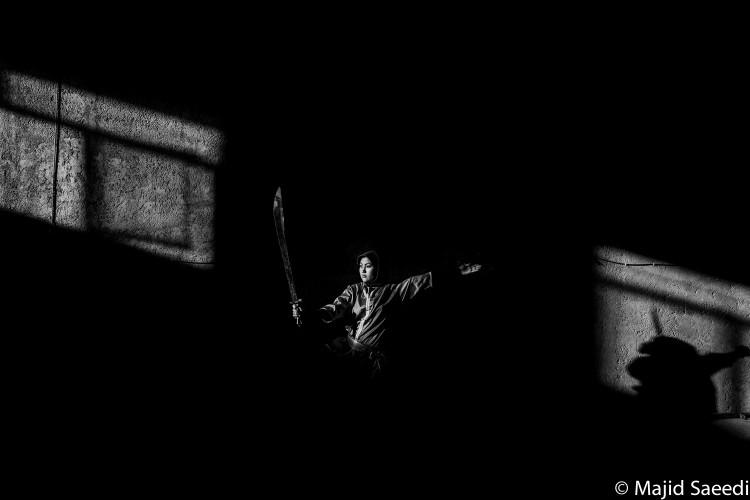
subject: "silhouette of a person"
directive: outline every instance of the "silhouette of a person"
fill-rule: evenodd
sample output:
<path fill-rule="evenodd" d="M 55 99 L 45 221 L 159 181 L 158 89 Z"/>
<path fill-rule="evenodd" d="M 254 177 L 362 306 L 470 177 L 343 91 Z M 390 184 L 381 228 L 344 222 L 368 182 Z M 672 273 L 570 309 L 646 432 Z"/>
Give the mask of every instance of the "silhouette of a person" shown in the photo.
<path fill-rule="evenodd" d="M 642 346 L 638 351 L 645 355 L 634 360 L 628 367 L 628 372 L 641 383 L 633 388 L 638 394 L 641 409 L 655 416 L 664 416 L 671 415 L 685 419 L 696 419 L 709 418 L 717 412 L 715 388 L 711 379 L 712 375 L 722 369 L 731 366 L 736 360 L 750 355 L 750 348 L 743 345 L 728 353 L 709 353 L 701 356 L 693 346 L 683 341 L 672 337 L 658 336 Z"/>

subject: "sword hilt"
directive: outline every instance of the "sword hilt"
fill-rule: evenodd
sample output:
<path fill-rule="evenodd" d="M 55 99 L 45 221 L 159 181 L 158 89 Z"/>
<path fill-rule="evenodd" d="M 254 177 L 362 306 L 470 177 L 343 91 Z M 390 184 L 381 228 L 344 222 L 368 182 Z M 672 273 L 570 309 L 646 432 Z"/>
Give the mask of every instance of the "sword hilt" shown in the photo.
<path fill-rule="evenodd" d="M 296 320 L 296 325 L 301 328 L 302 325 L 302 319 L 301 314 L 303 310 L 300 304 L 301 304 L 302 300 L 298 299 L 294 301 L 289 301 L 292 306 L 292 312 L 293 316 Z"/>

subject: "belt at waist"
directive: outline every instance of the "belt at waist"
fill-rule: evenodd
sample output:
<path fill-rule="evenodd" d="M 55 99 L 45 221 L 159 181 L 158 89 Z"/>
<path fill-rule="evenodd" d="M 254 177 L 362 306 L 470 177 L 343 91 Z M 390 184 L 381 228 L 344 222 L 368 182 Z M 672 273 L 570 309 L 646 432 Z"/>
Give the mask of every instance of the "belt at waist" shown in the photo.
<path fill-rule="evenodd" d="M 379 349 L 373 348 L 365 345 L 361 343 L 354 339 L 351 335 L 347 335 L 347 341 L 350 348 L 355 351 L 360 352 L 372 353 L 376 354 L 380 354 Z"/>

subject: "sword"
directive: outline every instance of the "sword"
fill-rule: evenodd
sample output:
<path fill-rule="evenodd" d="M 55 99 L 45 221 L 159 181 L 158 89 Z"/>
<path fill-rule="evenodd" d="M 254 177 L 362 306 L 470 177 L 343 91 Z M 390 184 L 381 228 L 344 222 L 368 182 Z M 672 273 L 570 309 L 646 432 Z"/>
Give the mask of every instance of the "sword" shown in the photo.
<path fill-rule="evenodd" d="M 297 326 L 302 326 L 300 313 L 301 311 L 300 303 L 302 300 L 298 299 L 294 283 L 290 261 L 287 246 L 284 225 L 284 220 L 282 200 L 281 187 L 279 187 L 276 192 L 274 200 L 274 218 L 277 235 L 279 243 L 286 276 L 290 292 L 291 300 L 293 307 L 293 317 L 295 317 Z"/>

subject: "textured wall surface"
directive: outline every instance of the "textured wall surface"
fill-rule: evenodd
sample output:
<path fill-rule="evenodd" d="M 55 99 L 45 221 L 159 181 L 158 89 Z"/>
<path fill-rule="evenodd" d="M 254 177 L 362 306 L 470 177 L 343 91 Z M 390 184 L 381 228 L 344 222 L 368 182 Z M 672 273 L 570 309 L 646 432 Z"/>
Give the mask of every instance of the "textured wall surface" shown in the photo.
<path fill-rule="evenodd" d="M 0 208 L 50 222 L 53 218 L 60 227 L 100 234 L 119 243 L 175 260 L 204 263 L 213 261 L 215 188 L 214 183 L 215 170 L 222 161 L 224 138 L 222 132 L 215 128 L 64 85 L 60 85 L 58 102 L 58 84 L 22 74 L 6 71 L 0 74 L 0 140 L 1 160 Z M 53 181 L 55 167 L 55 146 L 58 121 L 60 125 L 59 153 L 56 190 Z"/>
<path fill-rule="evenodd" d="M 740 345 L 750 346 L 750 287 L 706 276 L 678 266 L 625 266 L 604 262 L 595 269 L 595 292 L 597 316 L 595 326 L 597 360 L 600 380 L 604 385 L 627 394 L 636 395 L 635 387 L 642 383 L 632 375 L 633 362 L 646 356 L 639 350 L 658 335 L 679 340 L 679 345 L 689 353 L 694 349 L 704 361 L 707 355 L 733 352 Z M 740 357 L 710 374 L 716 393 L 716 412 L 721 413 L 750 412 L 750 357 Z M 621 263 L 653 263 L 651 258 L 615 248 L 601 247 L 595 250 L 595 256 Z"/>
<path fill-rule="evenodd" d="M 29 77 L 21 77 L 7 73 L 0 73 L 0 145 L 0 209 L 6 209 L 20 214 L 50 222 L 52 218 L 52 182 L 54 166 L 56 128 L 54 122 L 50 118 L 55 115 L 57 86 L 51 82 Z M 5 103 L 15 103 L 11 109 L 6 109 Z"/>

